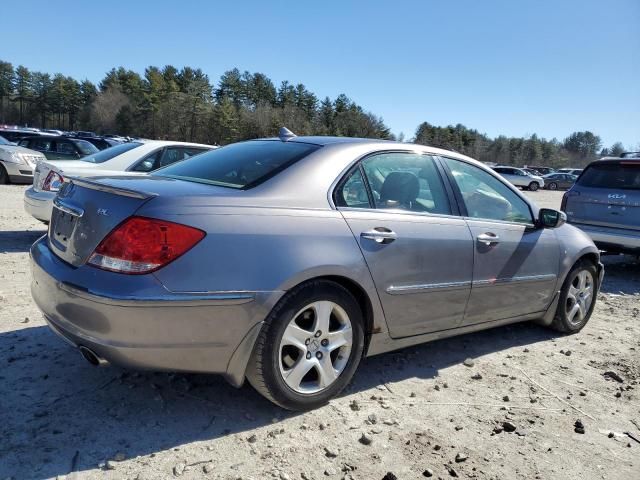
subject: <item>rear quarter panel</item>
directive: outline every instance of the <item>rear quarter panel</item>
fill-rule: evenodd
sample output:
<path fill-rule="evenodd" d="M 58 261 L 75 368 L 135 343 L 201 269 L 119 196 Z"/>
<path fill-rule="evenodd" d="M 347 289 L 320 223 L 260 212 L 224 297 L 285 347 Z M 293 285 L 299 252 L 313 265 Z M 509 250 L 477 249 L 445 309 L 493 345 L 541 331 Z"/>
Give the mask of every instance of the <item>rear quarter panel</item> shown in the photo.
<path fill-rule="evenodd" d="M 351 231 L 339 212 L 327 209 L 303 209 L 217 206 L 195 206 L 166 209 L 158 199 L 144 205 L 136 214 L 164 219 L 197 227 L 207 232 L 207 236 L 191 250 L 174 262 L 154 273 L 160 282 L 171 292 L 206 292 L 251 291 L 284 292 L 309 279 L 325 276 L 341 276 L 355 282 L 365 290 L 373 310 L 374 332 L 388 331 L 378 297 L 369 271 Z"/>

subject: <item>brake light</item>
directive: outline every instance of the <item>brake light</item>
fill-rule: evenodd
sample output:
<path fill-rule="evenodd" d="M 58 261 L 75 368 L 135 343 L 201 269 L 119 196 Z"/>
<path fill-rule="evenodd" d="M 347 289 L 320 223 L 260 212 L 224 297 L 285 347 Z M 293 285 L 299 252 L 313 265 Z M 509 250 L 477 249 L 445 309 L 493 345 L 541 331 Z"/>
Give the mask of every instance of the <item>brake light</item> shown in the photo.
<path fill-rule="evenodd" d="M 106 270 L 129 274 L 142 274 L 154 271 L 164 266 L 184 254 L 198 243 L 206 235 L 204 231 L 188 226 L 167 221 L 143 217 L 130 217 L 110 232 L 101 242 L 90 257 L 88 263 L 93 266 Z"/>
<path fill-rule="evenodd" d="M 47 191 L 58 192 L 63 183 L 64 179 L 61 175 L 56 172 L 52 170 L 47 176 L 43 184 L 42 190 Z"/>

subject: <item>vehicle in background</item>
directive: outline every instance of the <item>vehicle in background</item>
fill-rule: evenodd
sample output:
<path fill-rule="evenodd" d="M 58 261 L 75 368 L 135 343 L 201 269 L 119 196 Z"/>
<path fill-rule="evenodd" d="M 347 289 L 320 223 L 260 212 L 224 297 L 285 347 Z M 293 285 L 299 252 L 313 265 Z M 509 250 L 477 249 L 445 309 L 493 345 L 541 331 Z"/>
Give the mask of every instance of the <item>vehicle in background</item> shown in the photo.
<path fill-rule="evenodd" d="M 47 133 L 60 136 L 65 134 L 65 132 L 61 130 L 51 129 L 42 129 L 41 132 Z"/>
<path fill-rule="evenodd" d="M 49 222 L 53 201 L 66 176 L 83 177 L 110 175 L 122 175 L 125 171 L 132 175 L 142 175 L 209 150 L 216 147 L 208 145 L 182 142 L 160 141 L 146 141 L 123 143 L 84 157 L 80 160 L 50 161 L 39 162 L 35 170 L 32 186 L 25 191 L 24 202 L 25 210 L 35 218 L 44 222 Z"/>
<path fill-rule="evenodd" d="M 504 178 L 514 185 L 522 188 L 526 190 L 535 191 L 544 186 L 544 181 L 542 177 L 538 175 L 533 175 L 520 168 L 504 166 L 500 166 L 496 167 L 493 167 L 493 170 L 498 173 Z"/>
<path fill-rule="evenodd" d="M 0 129 L 0 136 L 4 137 L 8 141 L 16 143 L 23 138 L 32 137 L 50 136 L 51 134 L 44 132 L 35 132 L 31 130 L 17 129 Z"/>
<path fill-rule="evenodd" d="M 530 175 L 535 176 L 543 176 L 543 174 L 534 169 L 525 167 L 521 167 L 521 169 Z"/>
<path fill-rule="evenodd" d="M 40 136 L 36 137 L 30 137 L 21 139 L 18 143 L 18 145 L 40 152 L 49 160 L 76 160 L 88 155 L 96 153 L 99 151 L 94 145 L 84 140 L 63 136 Z"/>
<path fill-rule="evenodd" d="M 620 158 L 640 158 L 640 152 L 623 152 L 620 156 Z"/>
<path fill-rule="evenodd" d="M 557 170 L 558 173 L 565 173 L 578 176 L 582 173 L 583 169 L 575 168 L 562 168 Z"/>
<path fill-rule="evenodd" d="M 94 137 L 98 136 L 93 132 L 89 131 L 77 131 L 73 132 L 70 132 L 74 135 L 78 137 Z"/>
<path fill-rule="evenodd" d="M 545 175 L 556 172 L 555 171 L 555 169 L 551 167 L 535 166 L 527 166 L 526 168 L 532 169 L 540 174 Z"/>
<path fill-rule="evenodd" d="M 169 166 L 151 175 L 70 179 L 57 195 L 48 233 L 31 246 L 32 295 L 53 330 L 77 348 L 94 365 L 114 364 L 135 368 L 219 373 L 237 387 L 247 378 L 258 392 L 285 409 L 306 410 L 321 406 L 338 394 L 351 380 L 362 358 L 446 337 L 532 319 L 564 333 L 576 333 L 586 325 L 596 303 L 603 273 L 597 248 L 585 233 L 565 223 L 564 213 L 537 207 L 503 177 L 467 156 L 429 146 L 342 137 L 296 137 L 284 128 L 280 137 L 232 144 Z"/>
<path fill-rule="evenodd" d="M 545 184 L 544 188 L 549 190 L 568 189 L 572 187 L 578 177 L 575 175 L 564 173 L 557 172 L 549 174 L 543 176 Z"/>
<path fill-rule="evenodd" d="M 588 234 L 599 248 L 608 252 L 640 254 L 640 158 L 605 158 L 589 164 L 571 189 L 564 194 L 561 208 L 567 215 L 568 221 Z"/>
<path fill-rule="evenodd" d="M 17 183 L 31 183 L 33 179 L 33 172 L 37 162 L 46 159 L 41 153 L 18 146 L 11 142 L 0 136 L 0 184 L 5 184 L 10 182 Z"/>
<path fill-rule="evenodd" d="M 113 139 L 108 138 L 96 137 L 90 137 L 76 136 L 75 138 L 81 139 L 86 141 L 92 144 L 100 150 L 103 150 L 119 144 L 120 142 Z"/>

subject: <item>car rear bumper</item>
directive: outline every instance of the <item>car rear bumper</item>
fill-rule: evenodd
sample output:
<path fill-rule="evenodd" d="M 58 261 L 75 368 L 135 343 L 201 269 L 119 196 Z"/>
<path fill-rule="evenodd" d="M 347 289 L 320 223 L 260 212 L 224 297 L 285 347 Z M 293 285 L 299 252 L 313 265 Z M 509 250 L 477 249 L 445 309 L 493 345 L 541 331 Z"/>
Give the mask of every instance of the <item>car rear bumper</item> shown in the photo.
<path fill-rule="evenodd" d="M 636 231 L 621 229 L 574 223 L 573 225 L 579 228 L 589 235 L 598 248 L 605 250 L 625 251 L 634 252 L 640 251 L 640 231 Z"/>
<path fill-rule="evenodd" d="M 74 346 L 88 348 L 106 362 L 122 366 L 143 369 L 215 373 L 224 375 L 233 385 L 242 385 L 244 371 L 262 322 L 283 292 L 212 292 L 195 294 L 170 292 L 152 275 L 123 275 L 86 266 L 74 268 L 59 259 L 48 247 L 46 236 L 34 243 L 31 249 L 32 283 L 32 296 L 53 330 Z"/>
<path fill-rule="evenodd" d="M 44 222 L 49 222 L 51 215 L 53 203 L 56 194 L 53 192 L 36 191 L 32 186 L 25 191 L 24 200 L 24 207 L 27 212 L 35 218 Z"/>
<path fill-rule="evenodd" d="M 0 162 L 5 169 L 9 177 L 9 180 L 14 183 L 33 183 L 33 168 L 26 164 L 18 164 L 11 162 Z"/>

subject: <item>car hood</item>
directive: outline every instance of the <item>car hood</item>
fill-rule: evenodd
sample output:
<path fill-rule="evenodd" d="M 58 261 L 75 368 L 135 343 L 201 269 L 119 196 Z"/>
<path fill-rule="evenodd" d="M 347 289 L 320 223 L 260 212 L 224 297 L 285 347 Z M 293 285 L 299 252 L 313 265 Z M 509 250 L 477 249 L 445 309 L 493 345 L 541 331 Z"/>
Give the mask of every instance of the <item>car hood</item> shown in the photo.
<path fill-rule="evenodd" d="M 28 149 L 27 148 L 15 145 L 0 145 L 0 152 L 17 153 L 22 153 L 32 155 L 36 155 L 40 157 L 45 158 L 40 152 Z"/>

